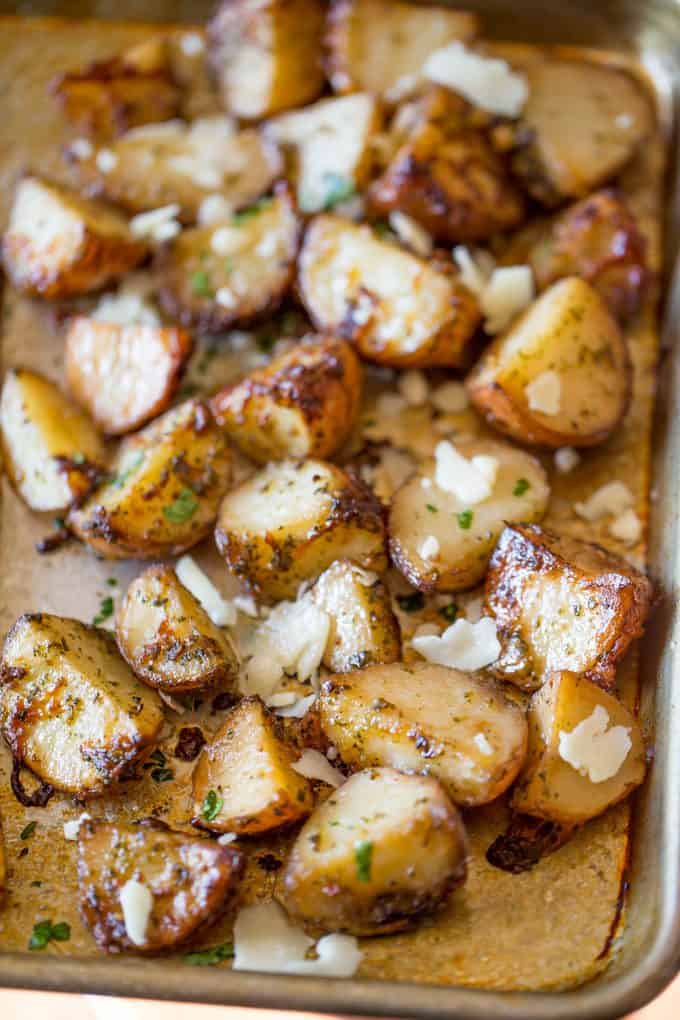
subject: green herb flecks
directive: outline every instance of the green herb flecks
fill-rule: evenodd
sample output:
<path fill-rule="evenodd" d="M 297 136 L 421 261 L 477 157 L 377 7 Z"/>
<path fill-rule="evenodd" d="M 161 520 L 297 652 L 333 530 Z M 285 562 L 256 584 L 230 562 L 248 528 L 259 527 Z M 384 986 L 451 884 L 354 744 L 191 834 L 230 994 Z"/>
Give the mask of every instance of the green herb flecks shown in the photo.
<path fill-rule="evenodd" d="M 213 291 L 208 274 L 205 270 L 198 270 L 192 274 L 190 281 L 190 285 L 193 294 L 200 297 L 212 297 Z"/>
<path fill-rule="evenodd" d="M 467 509 L 456 514 L 459 527 L 463 530 L 470 530 L 474 515 L 472 510 Z"/>
<path fill-rule="evenodd" d="M 211 822 L 218 816 L 223 806 L 223 799 L 219 797 L 216 790 L 209 790 L 204 799 L 201 810 L 202 816 L 205 821 Z"/>
<path fill-rule="evenodd" d="M 530 482 L 525 478 L 521 478 L 517 480 L 517 481 L 515 486 L 513 490 L 513 496 L 520 497 L 526 493 L 530 487 Z"/>
<path fill-rule="evenodd" d="M 127 462 L 121 471 L 109 479 L 109 484 L 117 488 L 122 488 L 127 481 L 140 467 L 144 460 L 144 455 L 141 451 L 137 451 Z"/>
<path fill-rule="evenodd" d="M 433 504 L 427 503 L 426 508 L 430 513 L 434 514 L 439 512 L 437 507 Z"/>
<path fill-rule="evenodd" d="M 191 489 L 185 487 L 171 504 L 163 507 L 163 514 L 166 519 L 173 524 L 177 524 L 185 522 L 193 516 L 199 505 L 198 501 Z"/>
<path fill-rule="evenodd" d="M 265 197 L 252 205 L 236 213 L 232 217 L 232 223 L 237 226 L 247 222 L 257 216 L 261 212 L 272 204 L 273 199 L 269 197 Z"/>
<path fill-rule="evenodd" d="M 20 840 L 28 840 L 33 834 L 37 826 L 37 821 L 33 820 L 28 823 L 20 833 Z"/>
<path fill-rule="evenodd" d="M 152 752 L 147 761 L 143 766 L 143 770 L 150 770 L 150 774 L 152 779 L 157 782 L 171 781 L 174 777 L 174 771 L 167 767 L 167 758 L 161 750 L 157 749 Z"/>
<path fill-rule="evenodd" d="M 409 594 L 397 596 L 397 602 L 401 610 L 408 613 L 415 612 L 423 609 L 425 604 L 424 595 L 420 592 L 414 592 Z"/>
<path fill-rule="evenodd" d="M 69 940 L 71 932 L 70 925 L 65 922 L 59 922 L 53 925 L 51 919 L 48 919 L 35 924 L 28 943 L 28 950 L 41 950 L 45 948 L 50 941 L 60 942 Z"/>
<path fill-rule="evenodd" d="M 184 962 L 193 966 L 203 966 L 216 965 L 227 959 L 233 958 L 234 954 L 234 947 L 232 943 L 227 942 L 222 944 L 199 951 L 189 953 L 184 956 Z"/>
<path fill-rule="evenodd" d="M 457 605 L 453 602 L 439 608 L 438 612 L 440 616 L 444 618 L 447 622 L 452 623 L 456 620 L 459 610 Z"/>
<path fill-rule="evenodd" d="M 112 596 L 106 596 L 101 602 L 99 611 L 92 620 L 94 626 L 99 626 L 113 615 L 114 611 L 114 604 Z"/>
<path fill-rule="evenodd" d="M 370 841 L 363 840 L 355 843 L 355 856 L 358 881 L 366 882 L 370 881 L 373 850 L 373 843 Z"/>

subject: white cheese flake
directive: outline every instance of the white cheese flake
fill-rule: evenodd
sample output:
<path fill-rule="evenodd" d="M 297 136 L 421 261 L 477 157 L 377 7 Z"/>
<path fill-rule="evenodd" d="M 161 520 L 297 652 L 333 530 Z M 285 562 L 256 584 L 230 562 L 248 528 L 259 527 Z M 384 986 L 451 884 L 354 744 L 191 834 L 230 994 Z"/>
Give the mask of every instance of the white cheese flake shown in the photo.
<path fill-rule="evenodd" d="M 158 689 L 158 693 L 162 701 L 174 712 L 179 715 L 185 714 L 186 708 L 181 703 L 166 692 Z"/>
<path fill-rule="evenodd" d="M 240 250 L 247 241 L 247 234 L 240 228 L 227 225 L 222 225 L 217 228 L 212 235 L 210 241 L 211 248 L 215 254 L 222 256 L 226 256 L 234 253 Z"/>
<path fill-rule="evenodd" d="M 429 389 L 427 380 L 424 374 L 417 370 L 409 370 L 402 373 L 399 378 L 397 383 L 399 392 L 409 406 L 416 407 L 424 405 L 428 399 Z"/>
<path fill-rule="evenodd" d="M 163 240 L 163 228 L 169 223 L 175 223 L 181 207 L 175 202 L 149 211 L 138 214 L 129 221 L 129 228 L 134 237 L 147 238 L 153 240 Z M 161 237 L 156 236 L 161 232 Z"/>
<path fill-rule="evenodd" d="M 215 294 L 215 302 L 222 307 L 229 308 L 233 308 L 238 304 L 238 299 L 230 288 L 222 285 L 222 287 L 218 288 Z"/>
<path fill-rule="evenodd" d="M 257 618 L 259 614 L 258 608 L 254 598 L 252 595 L 237 595 L 233 598 L 232 602 L 235 608 L 243 614 L 253 618 Z"/>
<path fill-rule="evenodd" d="M 456 381 L 449 381 L 439 386 L 432 392 L 431 401 L 436 410 L 444 414 L 449 414 L 460 413 L 466 410 L 469 405 L 469 401 L 465 387 L 463 383 Z"/>
<path fill-rule="evenodd" d="M 221 193 L 216 193 L 206 196 L 201 202 L 198 211 L 198 223 L 202 226 L 220 222 L 231 217 L 233 213 L 233 206 Z"/>
<path fill-rule="evenodd" d="M 221 845 L 228 845 L 234 842 L 238 839 L 238 834 L 231 832 L 229 833 L 225 833 L 218 837 L 217 843 Z"/>
<path fill-rule="evenodd" d="M 557 450 L 554 455 L 554 462 L 558 472 L 565 474 L 569 473 L 577 467 L 581 460 L 581 457 L 577 450 L 571 447 L 564 447 Z"/>
<path fill-rule="evenodd" d="M 611 535 L 628 545 L 634 544 L 640 539 L 642 532 L 642 522 L 634 510 L 631 508 L 626 510 L 612 521 L 609 526 L 609 531 Z"/>
<path fill-rule="evenodd" d="M 73 140 L 70 144 L 69 149 L 70 153 L 80 160 L 89 159 L 93 153 L 93 147 L 91 143 L 87 138 L 81 137 Z"/>
<path fill-rule="evenodd" d="M 456 497 L 467 505 L 475 505 L 483 502 L 492 495 L 500 464 L 496 458 L 485 455 L 475 455 L 469 460 L 459 453 L 451 442 L 445 440 L 438 443 L 435 452 L 435 483 L 442 490 L 453 493 Z"/>
<path fill-rule="evenodd" d="M 434 243 L 432 237 L 423 226 L 411 217 L 400 211 L 396 210 L 389 213 L 389 225 L 403 243 L 418 255 L 427 258 L 432 254 Z"/>
<path fill-rule="evenodd" d="M 619 516 L 634 505 L 634 498 L 632 492 L 625 483 L 615 480 L 604 485 L 595 491 L 586 501 L 574 503 L 574 509 L 577 515 L 586 520 L 593 522 L 597 521 L 606 516 L 613 515 Z"/>
<path fill-rule="evenodd" d="M 460 94 L 475 106 L 492 113 L 510 117 L 519 117 L 530 93 L 525 77 L 512 69 L 508 63 L 500 59 L 487 57 L 474 52 L 461 43 L 456 41 L 431 53 L 423 65 L 423 73 L 425 77 Z"/>
<path fill-rule="evenodd" d="M 177 562 L 175 566 L 175 572 L 181 584 L 190 591 L 204 609 L 214 624 L 221 627 L 234 625 L 237 619 L 235 606 L 224 599 L 212 581 L 191 556 L 185 554 Z"/>
<path fill-rule="evenodd" d="M 245 675 L 242 679 L 245 694 L 257 694 L 266 699 L 274 693 L 284 674 L 295 675 L 301 683 L 316 677 L 328 640 L 330 629 L 330 617 L 308 598 L 304 597 L 294 602 L 280 602 L 256 630 L 253 642 L 254 652 L 245 667 Z"/>
<path fill-rule="evenodd" d="M 195 32 L 185 33 L 180 37 L 180 48 L 185 56 L 194 57 L 199 55 L 204 52 L 205 46 L 205 42 L 201 35 Z"/>
<path fill-rule="evenodd" d="M 485 734 L 479 731 L 473 738 L 474 742 L 481 753 L 486 756 L 491 756 L 493 753 L 493 749 Z"/>
<path fill-rule="evenodd" d="M 559 731 L 559 756 L 582 775 L 595 784 L 606 781 L 618 773 L 632 746 L 629 728 L 620 725 L 609 728 L 610 717 L 603 705 L 596 705 L 591 715 L 580 722 L 570 731 Z"/>
<path fill-rule="evenodd" d="M 342 772 L 330 765 L 328 759 L 319 751 L 309 748 L 304 750 L 301 756 L 297 761 L 292 763 L 292 768 L 301 775 L 309 779 L 318 779 L 333 787 L 337 787 L 343 783 L 346 778 Z"/>
<path fill-rule="evenodd" d="M 436 537 L 432 535 L 428 535 L 422 542 L 418 550 L 420 557 L 424 560 L 430 561 L 436 559 L 440 551 L 440 544 Z"/>
<path fill-rule="evenodd" d="M 134 945 L 144 945 L 148 923 L 153 905 L 153 895 L 147 886 L 135 879 L 129 879 L 120 890 L 119 897 L 127 936 Z"/>
<path fill-rule="evenodd" d="M 559 413 L 561 405 L 561 378 L 554 370 L 547 370 L 540 374 L 524 387 L 529 409 L 549 416 L 553 416 Z"/>
<path fill-rule="evenodd" d="M 465 619 L 458 619 L 440 635 L 416 635 L 412 640 L 413 648 L 428 661 L 440 665 L 467 671 L 477 670 L 489 665 L 500 656 L 501 647 L 497 636 L 495 620 L 489 617 L 483 617 L 478 623 L 472 623 Z"/>
<path fill-rule="evenodd" d="M 265 701 L 268 708 L 282 708 L 290 706 L 296 703 L 298 699 L 297 694 L 293 691 L 279 691 L 281 692 L 276 692 Z"/>
<path fill-rule="evenodd" d="M 78 818 L 63 823 L 63 830 L 64 838 L 69 841 L 76 841 L 78 838 L 81 825 L 86 821 L 91 819 L 91 815 L 87 812 L 82 812 Z"/>
<path fill-rule="evenodd" d="M 95 159 L 96 165 L 100 172 L 104 174 L 110 173 L 118 165 L 118 157 L 112 150 L 105 148 L 98 150 Z"/>
<path fill-rule="evenodd" d="M 535 293 L 533 273 L 529 266 L 519 265 L 494 269 L 482 295 L 481 306 L 485 319 L 484 328 L 486 332 L 493 335 L 505 329 L 519 313 L 525 309 L 534 299 Z"/>
<path fill-rule="evenodd" d="M 155 327 L 161 324 L 160 316 L 153 306 L 138 293 L 130 292 L 123 288 L 117 293 L 104 295 L 92 311 L 91 317 L 98 322 L 107 323 L 122 326 L 132 326 L 139 325 Z"/>
<path fill-rule="evenodd" d="M 291 705 L 275 709 L 275 714 L 280 717 L 287 718 L 303 718 L 318 698 L 316 691 L 311 694 L 297 700 Z"/>

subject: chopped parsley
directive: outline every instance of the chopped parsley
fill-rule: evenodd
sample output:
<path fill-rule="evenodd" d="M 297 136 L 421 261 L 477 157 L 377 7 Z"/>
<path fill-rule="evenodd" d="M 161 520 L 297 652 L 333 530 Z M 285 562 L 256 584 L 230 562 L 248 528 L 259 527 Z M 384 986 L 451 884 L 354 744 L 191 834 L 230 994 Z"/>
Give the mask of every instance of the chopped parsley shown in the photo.
<path fill-rule="evenodd" d="M 431 513 L 438 513 L 438 507 L 434 506 L 433 504 L 427 503 L 426 505 L 426 509 Z"/>
<path fill-rule="evenodd" d="M 530 482 L 525 478 L 521 478 L 517 480 L 517 481 L 515 486 L 513 490 L 513 496 L 520 497 L 526 493 L 530 487 Z"/>
<path fill-rule="evenodd" d="M 423 609 L 425 602 L 424 595 L 420 592 L 415 592 L 405 595 L 397 595 L 397 602 L 401 610 L 409 613 Z"/>
<path fill-rule="evenodd" d="M 157 782 L 171 781 L 174 777 L 174 773 L 172 769 L 167 767 L 167 759 L 163 752 L 156 748 L 152 753 L 147 761 L 143 766 L 143 770 L 150 770 L 150 774 L 152 779 Z"/>
<path fill-rule="evenodd" d="M 232 218 L 232 224 L 239 226 L 257 216 L 260 212 L 269 207 L 272 203 L 273 199 L 269 197 L 264 197 L 252 205 L 234 214 Z"/>
<path fill-rule="evenodd" d="M 71 460 L 73 464 L 77 465 L 81 465 L 85 463 L 86 459 L 85 454 L 81 452 L 77 452 L 72 455 Z"/>
<path fill-rule="evenodd" d="M 116 587 L 118 583 L 118 580 L 114 577 L 109 577 L 106 582 L 108 586 L 112 587 Z"/>
<path fill-rule="evenodd" d="M 142 451 L 137 451 L 129 460 L 124 468 L 120 472 L 109 479 L 109 484 L 121 489 L 130 476 L 136 472 L 143 462 L 144 458 Z"/>
<path fill-rule="evenodd" d="M 198 501 L 191 489 L 184 487 L 174 501 L 168 505 L 163 507 L 163 516 L 170 522 L 174 524 L 182 523 L 190 519 L 196 511 L 198 507 Z"/>
<path fill-rule="evenodd" d="M 467 509 L 456 514 L 459 527 L 463 530 L 470 530 L 474 515 L 472 510 Z"/>
<path fill-rule="evenodd" d="M 223 799 L 219 797 L 216 790 L 209 790 L 204 799 L 201 810 L 204 820 L 209 822 L 214 820 L 220 812 L 223 806 Z"/>
<path fill-rule="evenodd" d="M 323 179 L 326 189 L 323 209 L 330 209 L 337 205 L 351 198 L 355 193 L 355 187 L 352 180 L 334 172 L 328 172 L 323 175 Z"/>
<path fill-rule="evenodd" d="M 114 611 L 114 604 L 112 596 L 106 596 L 101 602 L 99 611 L 92 621 L 94 626 L 99 626 L 113 615 Z"/>
<path fill-rule="evenodd" d="M 184 956 L 184 962 L 193 966 L 202 966 L 215 965 L 227 959 L 233 958 L 234 954 L 234 946 L 231 942 L 227 942 L 202 950 L 189 953 Z"/>
<path fill-rule="evenodd" d="M 200 297 L 212 297 L 213 291 L 208 274 L 205 270 L 198 270 L 190 277 L 190 284 L 193 294 Z"/>
<path fill-rule="evenodd" d="M 371 841 L 363 840 L 355 843 L 355 856 L 358 881 L 369 882 L 371 875 L 371 869 L 373 849 L 373 844 Z"/>
<path fill-rule="evenodd" d="M 41 950 L 45 948 L 50 941 L 68 941 L 71 933 L 70 925 L 65 922 L 59 922 L 53 926 L 51 919 L 48 919 L 35 924 L 28 943 L 28 950 Z"/>
<path fill-rule="evenodd" d="M 37 821 L 33 820 L 28 823 L 20 833 L 20 839 L 25 840 L 29 839 L 33 834 L 37 826 Z"/>
<path fill-rule="evenodd" d="M 60 517 L 54 517 L 53 520 L 53 526 L 58 530 L 63 530 L 65 527 L 65 522 L 64 518 Z"/>
<path fill-rule="evenodd" d="M 438 613 L 447 621 L 451 623 L 455 622 L 459 611 L 455 602 L 452 602 L 438 609 Z"/>

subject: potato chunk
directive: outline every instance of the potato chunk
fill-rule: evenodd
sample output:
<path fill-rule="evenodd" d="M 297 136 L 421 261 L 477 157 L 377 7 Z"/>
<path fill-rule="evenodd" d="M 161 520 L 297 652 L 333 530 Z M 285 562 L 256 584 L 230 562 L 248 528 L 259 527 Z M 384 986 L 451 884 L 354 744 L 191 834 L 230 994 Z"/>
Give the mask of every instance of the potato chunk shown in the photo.
<path fill-rule="evenodd" d="M 83 506 L 71 512 L 68 525 L 82 541 L 107 558 L 135 558 L 150 559 L 179 554 L 199 542 L 209 531 L 214 521 L 220 501 L 231 480 L 232 456 L 225 438 L 201 401 L 190 400 L 170 410 L 138 433 L 123 440 L 113 464 L 111 475 L 91 495 Z"/>
<path fill-rule="evenodd" d="M 569 277 L 552 285 L 502 334 L 490 344 L 466 380 L 467 391 L 473 404 L 493 427 L 521 442 L 557 448 L 564 446 L 586 447 L 600 443 L 609 436 L 624 416 L 630 398 L 631 371 L 626 342 L 598 293 L 587 283 L 576 277 Z"/>
<path fill-rule="evenodd" d="M 53 787 L 81 798 L 102 794 L 156 741 L 163 722 L 162 705 L 157 694 L 138 682 L 118 652 L 112 637 L 105 632 L 75 620 L 44 614 L 26 614 L 18 619 L 5 638 L 0 669 L 0 717 L 3 733 L 16 759 Z"/>
<path fill-rule="evenodd" d="M 375 768 L 356 773 L 313 812 L 294 843 L 284 871 L 282 902 L 293 919 L 317 930 L 344 931 L 362 936 L 398 931 L 412 924 L 418 917 L 436 908 L 466 878 L 468 846 L 462 819 L 438 782 L 431 778 L 402 774 L 391 768 Z"/>
<path fill-rule="evenodd" d="M 353 349 L 346 342 L 332 338 L 309 338 L 305 342 L 274 359 L 263 368 L 255 369 L 249 376 L 212 397 L 211 406 L 216 419 L 236 445 L 251 459 L 261 464 L 286 458 L 331 457 L 346 441 L 356 421 L 361 398 L 362 372 L 360 363 Z"/>
<path fill-rule="evenodd" d="M 156 565 L 148 568 L 130 584 L 117 616 L 116 635 L 120 650 L 136 675 L 146 683 L 170 694 L 210 687 L 232 687 L 238 674 L 239 662 L 233 646 L 226 632 L 215 625 L 196 598 L 181 583 L 171 566 Z"/>
<path fill-rule="evenodd" d="M 140 324 L 122 325 L 98 320 L 90 316 L 77 316 L 70 323 L 66 338 L 65 369 L 69 390 L 80 405 L 86 408 L 98 426 L 108 435 L 120 435 L 137 429 L 166 409 L 179 385 L 183 369 L 191 353 L 193 344 L 190 335 L 182 329 Z"/>
<path fill-rule="evenodd" d="M 356 672 L 330 678 L 322 684 L 319 707 L 322 729 L 345 763 L 355 768 L 388 765 L 406 772 L 425 772 L 437 778 L 455 803 L 465 806 L 478 806 L 496 798 L 513 783 L 525 759 L 527 744 L 527 725 L 522 711 L 510 701 L 491 682 L 460 671 L 439 666 L 395 663 L 370 667 Z"/>
<path fill-rule="evenodd" d="M 548 206 L 556 205 L 566 199 L 583 197 L 619 172 L 654 128 L 650 105 L 639 84 L 626 74 L 614 68 L 574 60 L 558 60 L 552 57 L 531 62 L 523 69 L 528 81 L 528 99 L 517 127 L 517 137 L 522 140 L 513 160 L 513 167 L 532 196 Z"/>
<path fill-rule="evenodd" d="M 323 664 L 336 673 L 346 673 L 372 664 L 396 662 L 401 656 L 401 638 L 398 620 L 392 610 L 390 593 L 379 578 L 346 560 L 339 560 L 331 565 L 319 578 L 309 593 L 310 599 L 330 616 L 330 628 Z"/>
<path fill-rule="evenodd" d="M 492 557 L 486 583 L 486 607 L 495 616 L 502 652 L 493 669 L 499 676 L 529 690 L 540 686 L 552 672 L 572 670 L 606 689 L 614 688 L 616 665 L 633 639 L 640 636 L 651 605 L 652 586 L 648 579 L 624 560 L 593 544 L 564 536 L 559 536 L 535 526 L 506 526 Z"/>
<path fill-rule="evenodd" d="M 4 900 L 7 888 L 7 877 L 6 860 L 4 839 L 3 834 L 1 817 L 0 819 L 0 904 L 2 904 Z"/>
<path fill-rule="evenodd" d="M 185 325 L 211 332 L 219 332 L 237 324 L 246 324 L 277 309 L 293 279 L 299 239 L 298 221 L 290 198 L 285 192 L 272 199 L 264 199 L 225 222 L 185 231 L 160 254 L 157 265 L 161 303 L 170 316 L 177 318 Z"/>
<path fill-rule="evenodd" d="M 437 480 L 445 481 L 445 462 L 429 462 L 398 489 L 392 500 L 388 520 L 389 545 L 392 561 L 413 586 L 423 591 L 456 591 L 471 587 L 483 578 L 496 541 L 507 521 L 540 521 L 545 513 L 549 497 L 549 488 L 545 472 L 537 459 L 509 444 L 486 440 L 469 440 L 456 443 L 455 452 L 464 458 L 475 472 L 476 457 L 489 458 L 494 479 L 489 496 L 480 502 L 469 503 L 463 492 L 452 491 L 437 484 Z"/>
<path fill-rule="evenodd" d="M 324 79 L 321 57 L 321 45 L 324 23 L 324 5 L 317 0 L 222 0 L 208 25 L 209 61 L 218 83 L 224 107 L 236 117 L 247 119 L 263 118 L 288 108 L 305 105 L 315 99 L 322 91 Z"/>
<path fill-rule="evenodd" d="M 460 366 L 466 358 L 469 342 L 480 320 L 480 314 L 476 300 L 452 272 L 437 268 L 392 244 L 377 239 L 368 226 L 357 226 L 339 217 L 324 215 L 316 218 L 307 231 L 299 259 L 299 288 L 302 299 L 312 320 L 319 329 L 337 334 L 353 341 L 365 359 L 396 367 Z"/>
<path fill-rule="evenodd" d="M 454 41 L 469 42 L 478 34 L 479 24 L 477 17 L 471 13 L 450 10 L 442 6 L 406 3 L 399 0 L 332 0 L 327 36 L 329 80 L 335 93 L 362 90 L 383 95 L 403 80 L 417 76 L 430 53 Z"/>
<path fill-rule="evenodd" d="M 297 185 L 297 202 L 302 211 L 309 213 L 321 211 L 342 196 L 349 196 L 364 186 L 372 169 L 373 157 L 371 145 L 374 134 L 380 129 L 382 119 L 376 98 L 370 94 L 358 93 L 350 96 L 322 100 L 310 107 L 284 114 L 269 122 L 266 128 L 267 135 L 285 150 L 292 150 L 292 173 Z"/>
<path fill-rule="evenodd" d="M 381 506 L 375 496 L 357 479 L 331 464 L 311 459 L 304 462 L 286 461 L 269 465 L 226 495 L 220 509 L 215 534 L 217 545 L 229 568 L 247 590 L 275 601 L 294 597 L 301 582 L 318 576 L 336 559 L 347 558 L 368 569 L 384 570 L 386 566 L 384 525 Z"/>
<path fill-rule="evenodd" d="M 526 766 L 515 789 L 512 803 L 516 810 L 564 824 L 578 824 L 598 815 L 625 797 L 644 780 L 646 768 L 646 752 L 639 724 L 630 712 L 617 698 L 574 673 L 564 672 L 552 674 L 541 690 L 532 697 L 529 713 L 529 754 Z"/>
<path fill-rule="evenodd" d="M 37 511 L 63 511 L 72 503 L 83 499 L 103 472 L 106 458 L 103 446 L 90 420 L 64 396 L 52 382 L 28 370 L 16 369 L 6 373 L 0 400 L 0 424 L 6 469 L 18 492 L 30 508 Z"/>
<path fill-rule="evenodd" d="M 313 806 L 312 790 L 309 781 L 291 767 L 296 756 L 278 735 L 275 720 L 256 696 L 244 699 L 229 712 L 213 740 L 203 748 L 193 773 L 193 825 L 216 832 L 232 832 L 251 835 L 268 831 L 300 820 L 309 814 Z"/>
<path fill-rule="evenodd" d="M 146 821 L 136 825 L 99 821 L 87 821 L 81 825 L 78 841 L 78 891 L 81 916 L 100 949 L 107 951 L 158 952 L 184 943 L 199 930 L 213 922 L 228 905 L 243 870 L 243 856 L 237 850 L 203 839 L 172 831 L 160 822 Z"/>
<path fill-rule="evenodd" d="M 99 202 L 80 197 L 70 190 L 34 176 L 26 176 L 19 182 L 15 194 L 8 227 L 2 242 L 3 263 L 8 276 L 16 288 L 29 295 L 52 299 L 69 297 L 98 289 L 134 268 L 147 254 L 147 245 L 132 236 L 125 218 L 116 211 Z"/>

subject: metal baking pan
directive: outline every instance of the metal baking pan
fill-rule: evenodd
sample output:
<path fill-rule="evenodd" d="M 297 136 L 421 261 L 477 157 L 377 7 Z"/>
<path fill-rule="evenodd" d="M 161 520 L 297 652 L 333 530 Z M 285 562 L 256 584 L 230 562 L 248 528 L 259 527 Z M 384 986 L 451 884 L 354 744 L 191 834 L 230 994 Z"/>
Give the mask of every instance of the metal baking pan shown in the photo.
<path fill-rule="evenodd" d="M 620 52 L 637 57 L 654 84 L 671 149 L 665 212 L 666 270 L 661 362 L 655 436 L 649 567 L 663 594 L 641 649 L 641 716 L 654 736 L 654 764 L 645 787 L 635 803 L 624 925 L 608 967 L 590 982 L 570 990 L 543 992 L 494 992 L 428 983 L 426 967 L 422 983 L 364 980 L 345 981 L 240 973 L 206 967 L 189 971 L 171 961 L 89 958 L 0 952 L 0 985 L 17 987 L 368 1016 L 439 1017 L 510 1020 L 552 1020 L 617 1018 L 651 1001 L 680 968 L 680 667 L 678 660 L 680 629 L 675 596 L 680 576 L 680 425 L 672 413 L 680 398 L 680 357 L 674 354 L 680 310 L 680 280 L 675 272 L 680 208 L 677 144 L 680 61 L 680 0 L 580 0 L 566 4 L 551 0 L 483 0 L 459 5 L 482 13 L 485 36 L 507 41 L 569 45 Z M 90 3 L 73 0 L 0 4 L 0 14 L 43 15 L 141 21 L 204 22 L 210 4 L 151 0 L 143 4 L 129 0 L 94 0 Z M 11 516 L 4 515 L 4 527 L 12 524 Z"/>

